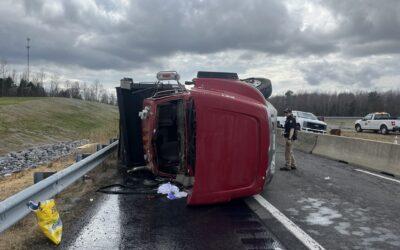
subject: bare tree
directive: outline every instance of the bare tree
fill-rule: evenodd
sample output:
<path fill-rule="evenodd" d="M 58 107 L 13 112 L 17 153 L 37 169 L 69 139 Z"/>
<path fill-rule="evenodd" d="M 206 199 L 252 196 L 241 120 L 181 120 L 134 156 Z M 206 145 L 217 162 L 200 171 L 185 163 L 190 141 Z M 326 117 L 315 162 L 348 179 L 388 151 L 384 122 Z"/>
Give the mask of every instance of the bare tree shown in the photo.
<path fill-rule="evenodd" d="M 51 75 L 50 82 L 50 90 L 49 92 L 50 96 L 55 97 L 59 92 L 59 87 L 60 81 L 59 83 L 60 78 L 58 74 L 55 73 Z"/>
<path fill-rule="evenodd" d="M 93 101 L 92 99 L 93 95 L 92 92 L 92 88 L 88 86 L 88 85 L 85 81 L 83 84 L 83 96 L 85 100 L 89 101 Z"/>
<path fill-rule="evenodd" d="M 80 85 L 78 81 L 75 81 L 72 85 L 70 89 L 70 97 L 73 98 L 78 99 L 82 99 L 80 87 Z"/>
<path fill-rule="evenodd" d="M 103 89 L 101 91 L 101 95 L 100 102 L 103 103 L 108 104 L 109 102 L 109 96 L 107 91 Z"/>
<path fill-rule="evenodd" d="M 115 93 L 111 93 L 110 96 L 109 104 L 114 105 L 118 104 L 117 103 L 116 97 Z"/>
<path fill-rule="evenodd" d="M 7 72 L 7 61 L 4 59 L 0 59 L 0 73 L 3 81 L 5 80 Z M 1 82 L 1 95 L 5 95 L 6 91 L 6 84 Z"/>
<path fill-rule="evenodd" d="M 42 87 L 43 85 L 44 87 L 44 82 L 46 79 L 46 74 L 43 68 L 39 71 L 41 72 L 38 72 L 37 76 Z"/>
<path fill-rule="evenodd" d="M 11 77 L 14 83 L 16 83 L 18 79 L 17 78 L 17 71 L 14 69 L 13 69 L 10 77 Z"/>
<path fill-rule="evenodd" d="M 102 85 L 101 85 L 99 80 L 97 79 L 95 79 L 92 85 L 93 96 L 92 100 L 95 101 L 99 101 L 100 90 L 102 89 Z"/>
<path fill-rule="evenodd" d="M 0 59 L 0 73 L 2 78 L 5 79 L 7 75 L 8 71 L 7 66 L 7 60 L 3 59 Z"/>

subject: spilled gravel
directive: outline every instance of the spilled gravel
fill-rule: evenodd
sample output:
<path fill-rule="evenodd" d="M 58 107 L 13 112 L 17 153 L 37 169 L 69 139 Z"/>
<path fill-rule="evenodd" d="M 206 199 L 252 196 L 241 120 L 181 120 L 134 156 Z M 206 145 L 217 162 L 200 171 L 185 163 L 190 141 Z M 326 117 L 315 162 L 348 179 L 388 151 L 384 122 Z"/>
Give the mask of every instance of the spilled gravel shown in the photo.
<path fill-rule="evenodd" d="M 41 165 L 49 163 L 58 159 L 64 156 L 70 155 L 76 151 L 77 147 L 88 143 L 88 140 L 77 140 L 75 141 L 66 141 L 34 147 L 24 150 L 16 152 L 12 152 L 0 157 L 0 176 L 22 171 L 22 170 L 30 168 L 34 168 Z"/>

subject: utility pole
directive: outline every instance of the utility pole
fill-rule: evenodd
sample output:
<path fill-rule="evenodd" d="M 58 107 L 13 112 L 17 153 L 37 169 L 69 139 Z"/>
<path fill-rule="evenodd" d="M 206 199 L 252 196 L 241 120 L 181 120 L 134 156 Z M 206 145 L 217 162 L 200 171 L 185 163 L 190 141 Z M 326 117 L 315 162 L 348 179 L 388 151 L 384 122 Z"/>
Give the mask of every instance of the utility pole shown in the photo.
<path fill-rule="evenodd" d="M 30 39 L 28 36 L 27 41 L 27 47 L 26 45 L 27 51 L 27 72 L 28 84 L 29 82 L 30 76 L 29 78 L 30 70 L 30 56 L 29 52 L 30 48 Z"/>

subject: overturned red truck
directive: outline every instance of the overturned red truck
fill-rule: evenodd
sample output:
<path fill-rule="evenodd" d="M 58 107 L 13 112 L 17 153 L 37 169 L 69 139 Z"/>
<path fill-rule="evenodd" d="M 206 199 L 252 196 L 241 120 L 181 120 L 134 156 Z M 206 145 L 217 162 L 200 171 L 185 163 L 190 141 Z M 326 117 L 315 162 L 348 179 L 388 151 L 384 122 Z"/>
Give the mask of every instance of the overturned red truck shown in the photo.
<path fill-rule="evenodd" d="M 119 161 L 124 168 L 128 169 L 145 167 L 154 174 L 182 184 L 188 192 L 187 202 L 189 205 L 225 202 L 235 198 L 250 196 L 261 192 L 264 186 L 271 180 L 275 166 L 275 148 L 276 110 L 266 99 L 271 95 L 272 89 L 270 81 L 264 78 L 250 78 L 240 80 L 236 73 L 214 72 L 198 72 L 197 78 L 184 84 L 192 87 L 186 87 L 179 82 L 179 75 L 173 71 L 158 72 L 156 82 L 147 82 L 135 83 L 129 78 L 122 79 L 117 91 L 120 119 Z"/>

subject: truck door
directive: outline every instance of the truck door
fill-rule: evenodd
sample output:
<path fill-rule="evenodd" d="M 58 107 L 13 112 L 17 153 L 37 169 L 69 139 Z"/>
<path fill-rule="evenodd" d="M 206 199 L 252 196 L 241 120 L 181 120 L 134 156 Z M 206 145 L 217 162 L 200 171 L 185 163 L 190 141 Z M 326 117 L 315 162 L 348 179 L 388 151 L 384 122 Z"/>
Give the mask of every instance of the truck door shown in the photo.
<path fill-rule="evenodd" d="M 217 92 L 195 91 L 191 90 L 196 111 L 196 157 L 194 169 L 195 179 L 192 191 L 188 198 L 188 204 L 205 204 L 228 201 L 234 198 L 252 195 L 262 191 L 268 166 L 269 132 L 267 113 L 265 105 L 248 99 L 242 100 L 236 96 Z"/>
<path fill-rule="evenodd" d="M 374 128 L 372 126 L 371 120 L 372 122 L 373 114 L 367 114 L 369 115 L 365 116 L 362 123 L 363 123 L 362 125 L 363 129 L 370 129 Z"/>
<path fill-rule="evenodd" d="M 382 115 L 380 114 L 374 114 L 372 118 L 372 119 L 369 124 L 370 128 L 370 129 L 374 129 L 375 130 L 380 129 L 380 125 L 382 122 Z"/>

